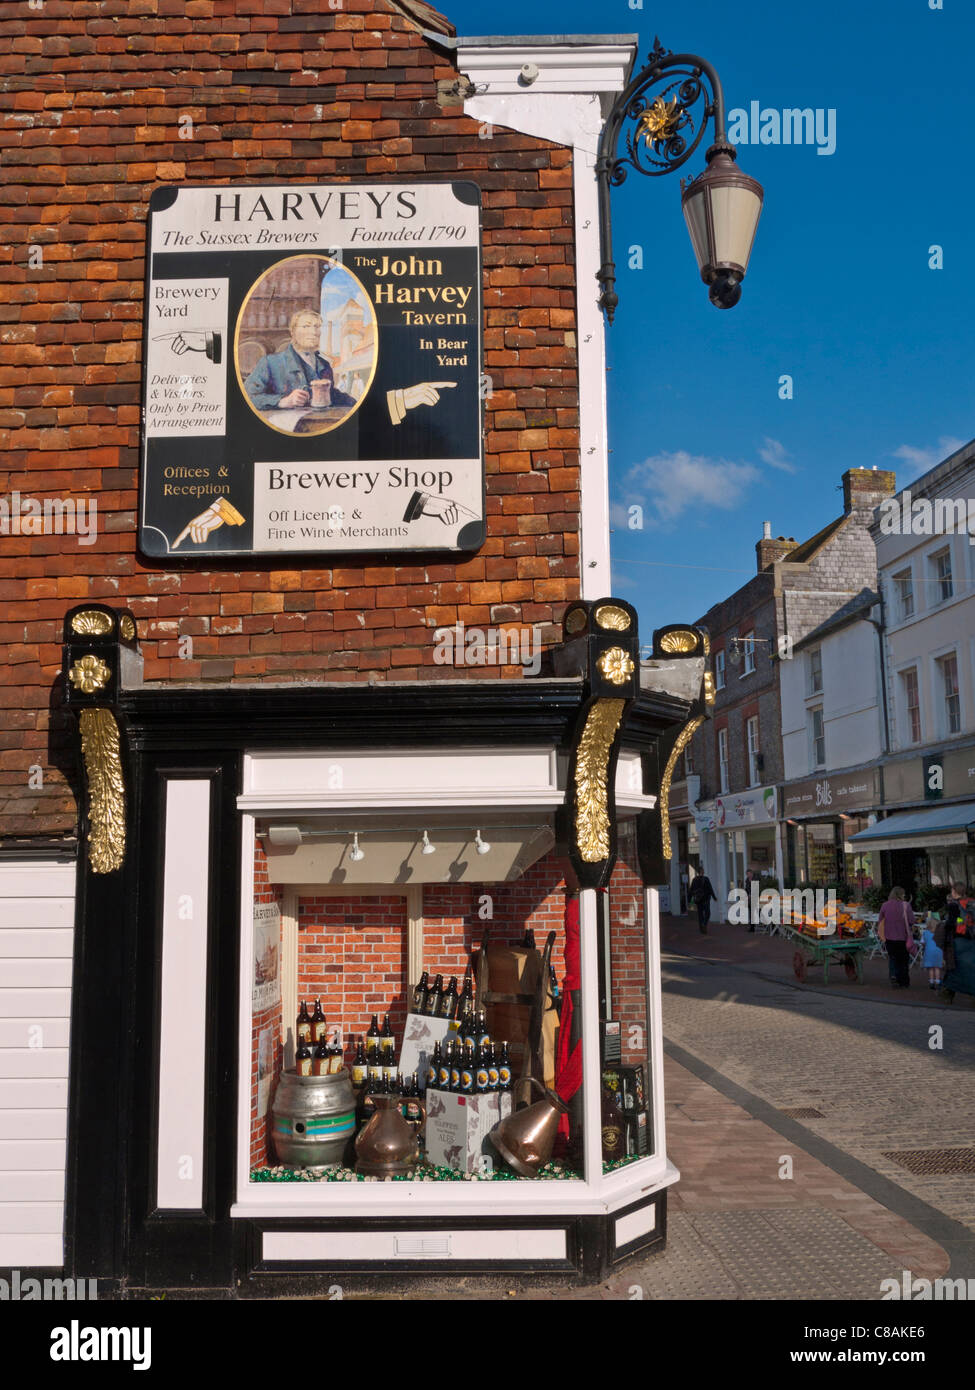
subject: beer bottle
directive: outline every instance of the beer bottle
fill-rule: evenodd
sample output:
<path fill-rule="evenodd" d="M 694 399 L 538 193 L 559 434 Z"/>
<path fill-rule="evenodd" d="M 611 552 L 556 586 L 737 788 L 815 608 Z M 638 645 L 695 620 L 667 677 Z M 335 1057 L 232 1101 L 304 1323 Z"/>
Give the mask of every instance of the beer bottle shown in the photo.
<path fill-rule="evenodd" d="M 296 1053 L 296 1073 L 300 1076 L 311 1076 L 313 1063 L 312 1053 L 307 1039 L 300 1037 Z"/>
<path fill-rule="evenodd" d="M 437 1088 L 444 1091 L 450 1091 L 453 1044 L 448 1041 L 441 1047 L 440 1060 L 438 1065 Z"/>
<path fill-rule="evenodd" d="M 477 1040 L 476 1035 L 476 1015 L 473 1009 L 469 1009 L 466 1018 L 461 1022 L 460 1034 L 464 1044 L 476 1045 Z"/>
<path fill-rule="evenodd" d="M 377 1083 L 370 1077 L 368 1080 L 362 1096 L 361 1107 L 363 1124 L 367 1122 L 375 1112 L 375 1102 L 374 1098 L 376 1093 Z"/>
<path fill-rule="evenodd" d="M 498 1065 L 499 1081 L 498 1089 L 502 1092 L 512 1092 L 512 1074 L 507 1041 L 503 1041 L 501 1045 L 501 1052 Z"/>
<path fill-rule="evenodd" d="M 476 1083 L 475 1076 L 474 1048 L 465 1047 L 460 1069 L 460 1091 L 465 1094 L 470 1094 L 474 1092 Z"/>
<path fill-rule="evenodd" d="M 490 1090 L 489 1071 L 489 1064 L 490 1048 L 486 1049 L 477 1049 L 475 1056 L 475 1090 L 481 1094 L 486 1093 Z"/>
<path fill-rule="evenodd" d="M 324 1076 L 329 1074 L 330 1066 L 330 1051 L 323 1036 L 315 1045 L 313 1056 L 312 1074 L 316 1076 Z"/>
<path fill-rule="evenodd" d="M 497 1050 L 492 1045 L 487 1051 L 488 1089 L 493 1092 L 498 1091 L 500 1079 Z"/>
<path fill-rule="evenodd" d="M 439 1016 L 440 1004 L 443 993 L 443 975 L 437 974 L 432 988 L 428 993 L 426 1002 L 425 1013 L 428 1016 Z"/>
<path fill-rule="evenodd" d="M 305 1001 L 302 1000 L 296 1023 L 296 1038 L 307 1043 L 311 1041 L 312 1037 L 312 1025 Z"/>
<path fill-rule="evenodd" d="M 360 1036 L 354 1056 L 352 1068 L 352 1082 L 355 1087 L 361 1087 L 367 1081 L 367 1060 L 362 1037 Z"/>
<path fill-rule="evenodd" d="M 465 973 L 462 991 L 458 1006 L 457 1017 L 461 1018 L 467 1015 L 474 1007 L 472 980 L 469 968 Z"/>
<path fill-rule="evenodd" d="M 419 983 L 414 987 L 412 1003 L 412 1011 L 416 1014 L 425 1014 L 426 999 L 429 988 L 428 974 L 425 969 L 422 973 Z"/>
<path fill-rule="evenodd" d="M 426 1082 L 426 1087 L 436 1089 L 439 1083 L 439 1071 L 441 1063 L 441 1046 L 439 1040 L 435 1044 L 433 1053 L 428 1063 Z"/>
<path fill-rule="evenodd" d="M 390 1082 L 395 1081 L 397 1074 L 397 1060 L 393 1051 L 385 1051 L 382 1055 L 382 1063 L 384 1079 Z"/>
<path fill-rule="evenodd" d="M 368 1053 L 368 1074 L 371 1079 L 378 1082 L 382 1079 L 383 1073 L 383 1064 L 379 1048 L 374 1042 L 369 1048 Z"/>
<path fill-rule="evenodd" d="M 480 1009 L 476 1016 L 474 1044 L 483 1048 L 488 1046 L 491 1040 L 487 1029 L 486 1014 L 485 1009 Z"/>
<path fill-rule="evenodd" d="M 450 1084 L 449 1089 L 455 1093 L 460 1090 L 461 1072 L 461 1059 L 459 1045 L 455 1043 L 450 1044 Z"/>
<path fill-rule="evenodd" d="M 395 1038 L 390 1023 L 388 1014 L 385 1014 L 383 1027 L 380 1039 L 380 1043 L 384 1054 L 391 1055 L 395 1049 Z"/>
<path fill-rule="evenodd" d="M 340 1044 L 336 1041 L 328 1048 L 329 1058 L 329 1074 L 337 1074 L 343 1069 L 343 1050 Z"/>
<path fill-rule="evenodd" d="M 438 1009 L 438 1017 L 454 1020 L 458 1000 L 457 981 L 456 977 L 452 976 L 449 984 L 441 998 Z"/>
<path fill-rule="evenodd" d="M 366 1038 L 367 1050 L 374 1046 L 379 1047 L 380 1043 L 380 1032 L 376 1015 L 372 1015 L 370 1027 L 367 1032 Z"/>
<path fill-rule="evenodd" d="M 412 1079 L 408 1084 L 406 1091 L 407 1098 L 406 1117 L 409 1123 L 418 1127 L 422 1117 L 419 1102 L 419 1090 L 417 1074 L 414 1072 Z"/>
<path fill-rule="evenodd" d="M 326 1035 L 326 1019 L 321 1007 L 321 1001 L 319 997 L 315 1003 L 315 1008 L 311 1018 L 311 1041 L 316 1044 L 325 1039 Z"/>

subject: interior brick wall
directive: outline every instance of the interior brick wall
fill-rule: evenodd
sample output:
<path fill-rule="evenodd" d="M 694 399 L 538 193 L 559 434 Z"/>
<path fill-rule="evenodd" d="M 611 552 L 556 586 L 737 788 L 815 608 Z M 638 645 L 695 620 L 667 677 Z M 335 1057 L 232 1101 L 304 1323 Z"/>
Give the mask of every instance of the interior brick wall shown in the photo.
<path fill-rule="evenodd" d="M 274 1091 L 283 1063 L 282 1028 L 282 1005 L 280 1000 L 270 1008 L 252 1014 L 251 1039 L 251 1167 L 261 1166 L 268 1159 L 270 1113 L 260 1111 L 258 1103 L 258 1062 L 260 1033 L 268 1026 L 272 1029 L 273 1068 L 268 1104 L 273 1100 Z M 280 903 L 281 892 L 270 884 L 263 847 L 259 839 L 255 843 L 254 905 Z"/>
<path fill-rule="evenodd" d="M 130 605 L 135 613 L 148 682 L 333 681 L 518 677 L 522 668 L 434 666 L 433 630 L 443 625 L 541 625 L 544 641 L 578 589 L 579 453 L 571 151 L 479 122 L 438 101 L 438 80 L 455 81 L 458 72 L 391 0 L 347 0 L 335 11 L 319 0 L 49 0 L 37 11 L 22 0 L 6 0 L 0 32 L 0 74 L 6 90 L 0 137 L 4 192 L 0 214 L 0 494 L 94 500 L 98 510 L 98 539 L 88 547 L 70 535 L 5 535 L 0 566 L 0 834 L 71 836 L 77 831 L 72 760 L 52 705 L 64 611 L 85 599 Z M 479 553 L 458 563 L 383 563 L 377 555 L 267 566 L 238 560 L 164 570 L 135 551 L 146 208 L 153 187 L 175 183 L 451 179 L 476 180 L 483 192 L 484 369 L 493 383 L 486 405 L 487 538 Z M 27 786 L 32 763 L 44 768 L 44 787 Z M 179 638 L 192 637 L 192 656 L 181 660 Z M 193 118 L 193 139 L 179 138 L 185 116 Z"/>
<path fill-rule="evenodd" d="M 647 1062 L 646 1018 L 647 1010 L 646 951 L 644 933 L 643 884 L 638 875 L 621 858 L 614 869 L 609 888 L 610 912 L 610 949 L 613 1017 L 621 1022 L 623 1062 L 634 1065 Z"/>

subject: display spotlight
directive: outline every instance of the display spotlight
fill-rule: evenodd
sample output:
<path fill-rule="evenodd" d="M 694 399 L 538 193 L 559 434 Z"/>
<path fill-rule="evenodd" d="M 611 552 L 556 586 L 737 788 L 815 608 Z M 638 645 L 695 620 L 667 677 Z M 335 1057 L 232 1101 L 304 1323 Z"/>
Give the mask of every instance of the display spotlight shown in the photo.
<path fill-rule="evenodd" d="M 422 845 L 421 854 L 428 855 L 435 853 L 437 847 L 430 842 L 428 832 L 424 830 L 422 838 Z"/>
<path fill-rule="evenodd" d="M 477 853 L 481 855 L 489 853 L 491 849 L 491 845 L 482 839 L 480 830 L 477 828 L 475 836 L 475 845 Z"/>
<path fill-rule="evenodd" d="M 364 859 L 365 855 L 363 850 L 359 847 L 358 832 L 355 832 L 353 836 L 353 845 L 349 855 L 350 859 L 354 862 L 358 862 Z"/>

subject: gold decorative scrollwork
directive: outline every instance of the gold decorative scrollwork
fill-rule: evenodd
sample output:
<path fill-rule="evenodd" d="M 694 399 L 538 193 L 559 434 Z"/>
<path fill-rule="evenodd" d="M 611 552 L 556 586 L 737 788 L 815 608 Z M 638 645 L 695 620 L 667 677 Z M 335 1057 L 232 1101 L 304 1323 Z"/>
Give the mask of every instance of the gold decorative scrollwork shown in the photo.
<path fill-rule="evenodd" d="M 676 133 L 683 112 L 676 97 L 669 102 L 658 96 L 649 108 L 645 111 L 638 124 L 641 135 L 648 143 L 657 144 L 668 140 Z"/>
<path fill-rule="evenodd" d="M 579 855 L 586 863 L 597 863 L 608 858 L 610 851 L 610 824 L 608 808 L 607 773 L 609 756 L 622 716 L 625 700 L 599 700 L 590 707 L 578 746 L 575 765 L 575 808 L 574 831 Z"/>
<path fill-rule="evenodd" d="M 71 622 L 72 631 L 76 634 L 86 636 L 94 635 L 99 636 L 106 635 L 111 632 L 113 624 L 111 616 L 103 611 L 95 610 L 85 610 L 75 614 Z"/>
<path fill-rule="evenodd" d="M 709 670 L 704 672 L 704 699 L 707 704 L 714 704 L 716 697 L 716 687 L 713 673 Z"/>
<path fill-rule="evenodd" d="M 82 755 L 84 759 L 89 794 L 89 858 L 93 871 L 100 874 L 112 872 L 120 868 L 124 860 L 126 839 L 124 778 L 121 763 L 119 731 L 115 718 L 109 710 L 102 708 L 85 708 L 79 714 Z"/>
<path fill-rule="evenodd" d="M 89 653 L 78 660 L 71 668 L 68 674 L 70 682 L 83 693 L 91 694 L 105 686 L 111 675 L 110 668 L 96 655 Z"/>
<path fill-rule="evenodd" d="M 608 649 L 601 654 L 596 663 L 599 670 L 605 678 L 615 685 L 624 684 L 633 673 L 635 668 L 633 660 L 626 651 L 619 647 L 614 647 Z"/>
<path fill-rule="evenodd" d="M 625 610 L 616 605 L 601 605 L 595 612 L 594 616 L 597 624 L 604 629 L 609 630 L 626 631 L 631 625 L 631 617 Z"/>
<path fill-rule="evenodd" d="M 668 631 L 660 639 L 660 650 L 667 653 L 683 652 L 682 653 L 697 651 L 699 643 L 698 634 L 690 629 Z"/>
<path fill-rule="evenodd" d="M 669 798 L 672 776 L 678 759 L 694 734 L 703 722 L 703 715 L 690 720 L 683 728 L 678 736 L 670 755 L 661 782 L 660 793 L 661 828 L 663 857 L 669 861 L 672 857 L 669 821 Z"/>

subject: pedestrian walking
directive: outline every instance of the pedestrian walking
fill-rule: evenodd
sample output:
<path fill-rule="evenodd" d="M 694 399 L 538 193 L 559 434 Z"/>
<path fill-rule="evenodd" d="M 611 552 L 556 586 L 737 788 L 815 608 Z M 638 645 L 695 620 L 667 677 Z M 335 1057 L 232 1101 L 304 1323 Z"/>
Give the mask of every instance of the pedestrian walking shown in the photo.
<path fill-rule="evenodd" d="M 703 874 L 699 874 L 694 878 L 689 891 L 689 899 L 697 908 L 699 927 L 701 933 L 706 935 L 710 916 L 712 900 L 716 901 L 717 897 L 709 878 Z"/>
<path fill-rule="evenodd" d="M 975 904 L 962 905 L 967 895 L 963 884 L 952 884 L 936 939 L 944 954 L 943 996 L 951 1004 L 957 991 L 975 996 Z"/>
<path fill-rule="evenodd" d="M 913 912 L 905 900 L 905 893 L 902 887 L 893 887 L 887 900 L 881 907 L 877 925 L 877 934 L 885 944 L 889 961 L 892 965 L 893 977 L 892 981 L 893 987 L 910 987 L 909 973 L 910 961 L 908 946 L 913 939 L 912 929 L 916 920 Z"/>
<path fill-rule="evenodd" d="M 935 935 L 940 923 L 936 914 L 929 912 L 926 919 L 921 939 L 923 955 L 922 966 L 927 970 L 929 989 L 938 990 L 941 985 L 944 956 L 942 949 L 938 946 Z"/>
<path fill-rule="evenodd" d="M 744 887 L 746 894 L 746 900 L 748 912 L 748 931 L 753 934 L 756 929 L 756 924 L 752 912 L 752 907 L 751 886 L 753 882 L 757 883 L 759 880 L 759 876 L 753 869 L 749 868 L 745 874 Z"/>

